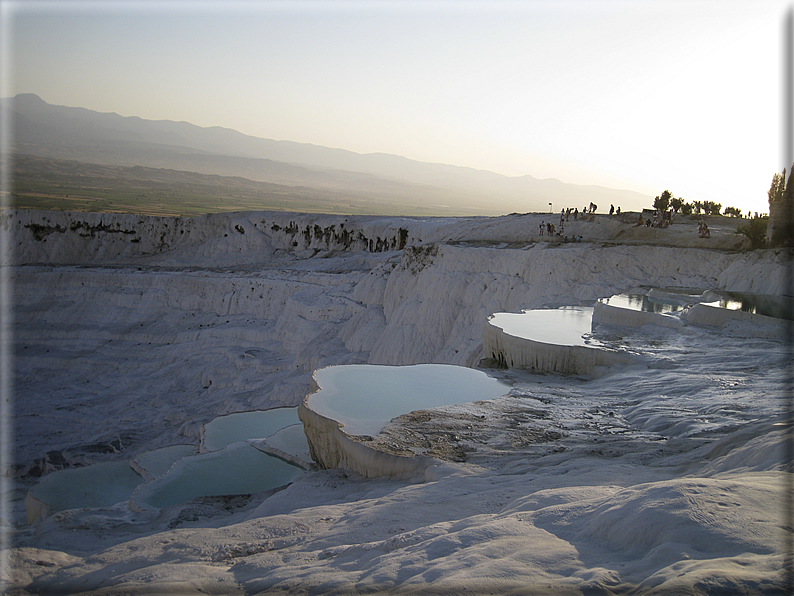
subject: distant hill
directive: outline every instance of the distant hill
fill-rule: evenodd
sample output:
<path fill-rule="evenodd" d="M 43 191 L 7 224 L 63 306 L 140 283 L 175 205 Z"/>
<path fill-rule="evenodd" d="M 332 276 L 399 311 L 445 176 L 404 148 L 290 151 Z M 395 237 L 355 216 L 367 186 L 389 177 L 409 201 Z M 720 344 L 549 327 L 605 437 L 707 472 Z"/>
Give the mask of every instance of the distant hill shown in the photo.
<path fill-rule="evenodd" d="M 380 153 L 362 154 L 308 144 L 259 138 L 221 127 L 201 127 L 184 122 L 146 120 L 79 108 L 50 105 L 34 94 L 21 94 L 13 98 L 1 99 L 15 127 L 10 150 L 17 154 L 114 166 L 140 166 L 231 177 L 309 190 L 312 195 L 327 192 L 338 198 L 348 193 L 359 202 L 371 197 L 374 211 L 377 204 L 387 202 L 394 208 L 424 205 L 446 215 L 494 215 L 512 212 L 547 211 L 550 201 L 557 210 L 563 207 L 582 207 L 592 202 L 600 205 L 603 213 L 612 203 L 626 210 L 648 206 L 653 198 L 637 192 L 563 183 L 556 179 L 538 179 L 531 176 L 510 177 L 486 171 L 449 165 L 419 162 L 399 156 Z"/>

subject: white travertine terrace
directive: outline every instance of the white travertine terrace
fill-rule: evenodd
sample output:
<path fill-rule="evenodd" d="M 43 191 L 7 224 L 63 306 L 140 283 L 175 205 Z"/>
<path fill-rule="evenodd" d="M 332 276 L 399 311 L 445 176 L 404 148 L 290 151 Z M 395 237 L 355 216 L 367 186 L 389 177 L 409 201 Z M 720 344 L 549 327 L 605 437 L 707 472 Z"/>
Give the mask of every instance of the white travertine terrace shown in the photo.
<path fill-rule="evenodd" d="M 423 480 L 427 469 L 438 462 L 433 458 L 426 456 L 404 456 L 388 453 L 371 448 L 359 441 L 353 439 L 342 430 L 342 425 L 337 421 L 317 413 L 304 404 L 298 408 L 310 446 L 312 457 L 319 467 L 327 469 L 340 468 L 355 472 L 365 477 L 374 477 L 383 476 L 395 479 L 412 479 Z"/>
<path fill-rule="evenodd" d="M 783 339 L 787 331 L 786 322 L 782 319 L 744 311 L 738 309 L 721 307 L 719 303 L 699 303 L 687 309 L 682 313 L 681 318 L 688 323 L 722 328 L 726 332 L 745 337 L 759 337 L 777 339 Z"/>
<path fill-rule="evenodd" d="M 787 327 L 781 317 L 790 311 L 790 302 L 782 297 L 709 291 L 698 293 L 671 292 L 653 288 L 645 294 L 618 295 L 598 300 L 593 308 L 593 326 L 600 324 L 639 327 L 649 324 L 679 329 L 688 324 L 716 327 L 738 336 L 783 339 Z"/>
<path fill-rule="evenodd" d="M 348 365 L 327 367 L 313 372 L 314 391 L 304 399 L 298 410 L 309 444 L 312 459 L 322 468 L 342 468 L 356 472 L 367 477 L 418 478 L 437 460 L 420 454 L 414 457 L 386 453 L 367 446 L 366 439 L 377 434 L 393 417 L 416 410 L 497 397 L 506 393 L 508 387 L 481 371 L 450 365 L 425 364 L 409 366 Z"/>
<path fill-rule="evenodd" d="M 732 319 L 712 328 L 704 317 L 718 314 L 695 307 L 682 334 L 655 324 L 609 332 L 630 339 L 642 354 L 673 366 L 634 366 L 591 379 L 504 371 L 514 384 L 508 397 L 443 409 L 489 411 L 488 434 L 477 423 L 457 444 L 475 447 L 460 466 L 428 466 L 419 477 L 426 483 L 361 478 L 331 469 L 302 474 L 285 489 L 199 519 L 206 505 L 187 503 L 142 515 L 124 506 L 74 509 L 26 526 L 19 490 L 12 491 L 14 520 L 12 590 L 21 593 L 263 593 L 295 591 L 459 593 L 478 585 L 483 593 L 526 593 L 526 586 L 541 585 L 556 593 L 626 592 L 687 593 L 708 586 L 746 593 L 782 593 L 781 515 L 793 464 L 784 455 L 788 434 L 781 389 L 788 377 L 787 344 L 773 339 L 735 340 L 752 323 Z M 711 288 L 726 292 L 785 297 L 790 252 L 764 249 L 740 254 L 726 247 L 737 239 L 726 217 L 723 245 L 716 225 L 709 240 L 697 238 L 696 221 L 665 229 L 635 228 L 605 216 L 579 223 L 586 242 L 564 244 L 530 236 L 547 213 L 445 221 L 263 213 L 175 219 L 109 214 L 6 212 L 0 219 L 17 265 L 9 270 L 15 310 L 16 469 L 21 485 L 56 473 L 57 466 L 133 457 L 155 476 L 171 463 L 165 451 L 153 462 L 139 454 L 177 443 L 199 444 L 202 424 L 228 413 L 297 405 L 310 390 L 311 371 L 337 364 L 411 365 L 422 361 L 473 367 L 484 357 L 482 324 L 490 313 L 585 303 L 640 287 Z M 104 445 L 118 436 L 120 453 L 95 454 L 77 448 Z M 395 469 L 399 461 L 384 453 L 366 469 Z M 412 448 L 417 457 L 403 460 L 409 478 L 423 448 Z M 362 449 L 360 461 L 374 454 L 352 438 L 350 450 Z M 372 252 L 386 240 L 395 251 Z M 401 252 L 401 228 L 409 231 Z"/>
<path fill-rule="evenodd" d="M 232 495 L 241 492 L 259 492 L 284 485 L 310 466 L 307 445 L 301 428 L 293 423 L 298 421 L 296 408 L 276 408 L 272 410 L 247 412 L 220 416 L 203 426 L 201 432 L 201 453 L 197 455 L 195 447 L 188 445 L 175 445 L 142 453 L 131 460 L 97 464 L 81 468 L 61 470 L 49 475 L 27 493 L 25 504 L 28 524 L 64 509 L 112 505 L 129 499 L 130 507 L 137 511 L 154 511 L 160 507 L 202 496 Z"/>
<path fill-rule="evenodd" d="M 650 324 L 673 328 L 681 328 L 683 324 L 680 318 L 663 312 L 656 312 L 631 308 L 605 301 L 597 301 L 593 308 L 593 325 L 603 324 L 639 327 Z"/>
<path fill-rule="evenodd" d="M 596 374 L 605 367 L 636 362 L 636 356 L 607 348 L 595 340 L 585 341 L 583 336 L 590 332 L 593 308 L 582 307 L 573 309 L 541 309 L 525 311 L 521 313 L 497 313 L 488 318 L 483 327 L 483 350 L 487 357 L 493 358 L 509 368 L 524 368 L 538 372 L 549 372 L 565 374 Z"/>

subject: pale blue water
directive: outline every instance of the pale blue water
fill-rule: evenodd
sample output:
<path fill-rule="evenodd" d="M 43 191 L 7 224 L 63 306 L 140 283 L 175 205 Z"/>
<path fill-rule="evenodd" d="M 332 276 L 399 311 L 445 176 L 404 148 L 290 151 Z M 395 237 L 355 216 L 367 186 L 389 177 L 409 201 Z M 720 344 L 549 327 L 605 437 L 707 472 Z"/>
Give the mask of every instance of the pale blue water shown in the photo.
<path fill-rule="evenodd" d="M 183 458 L 165 475 L 139 487 L 134 496 L 135 503 L 153 508 L 162 508 L 201 497 L 258 493 L 287 484 L 303 473 L 302 469 L 277 458 L 264 453 L 245 443 L 236 443 L 219 451 Z"/>
<path fill-rule="evenodd" d="M 134 462 L 148 473 L 150 478 L 155 478 L 160 476 L 168 471 L 174 463 L 184 457 L 191 456 L 197 453 L 197 449 L 191 445 L 175 445 L 159 449 L 142 453 L 134 458 Z"/>
<path fill-rule="evenodd" d="M 459 366 L 436 364 L 423 364 L 410 366 L 351 365 L 333 366 L 315 371 L 315 378 L 321 389 L 307 399 L 309 407 L 318 413 L 343 423 L 345 432 L 352 435 L 375 435 L 394 417 L 416 410 L 494 398 L 506 394 L 510 389 L 504 383 L 479 371 Z"/>
<path fill-rule="evenodd" d="M 293 407 L 235 413 L 217 417 L 205 425 L 204 430 L 203 445 L 206 450 L 213 451 L 221 449 L 234 443 L 248 439 L 265 438 L 275 433 L 284 427 L 300 423 L 297 413 L 297 408 Z"/>
<path fill-rule="evenodd" d="M 298 425 L 302 433 L 292 433 L 288 446 L 302 454 L 309 449 L 295 408 L 279 408 L 271 410 L 247 412 L 218 417 L 205 426 L 204 444 L 210 453 L 194 455 L 195 450 L 192 446 L 180 445 L 144 453 L 135 460 L 155 478 L 147 484 L 130 466 L 128 461 L 96 464 L 81 468 L 62 470 L 46 476 L 32 490 L 32 494 L 48 505 L 52 511 L 77 508 L 109 506 L 129 499 L 137 488 L 136 501 L 146 506 L 158 508 L 172 505 L 199 497 L 257 493 L 289 483 L 304 470 L 258 450 L 241 441 L 251 438 L 266 438 L 286 427 Z"/>
<path fill-rule="evenodd" d="M 312 461 L 310 451 L 303 424 L 299 423 L 285 427 L 267 438 L 266 445 L 278 449 L 285 453 L 296 457 L 304 462 L 309 463 Z"/>
<path fill-rule="evenodd" d="M 107 507 L 128 500 L 135 489 L 144 480 L 130 466 L 128 461 L 100 463 L 84 467 L 60 470 L 47 475 L 31 488 L 30 493 L 49 506 L 52 512 L 76 508 L 95 507 Z"/>
<path fill-rule="evenodd" d="M 547 309 L 527 310 L 520 313 L 496 313 L 489 318 L 490 324 L 500 328 L 507 334 L 512 336 L 544 343 L 570 346 L 598 344 L 591 339 L 585 340 L 584 335 L 591 333 L 593 307 L 564 307 L 557 309 Z"/>

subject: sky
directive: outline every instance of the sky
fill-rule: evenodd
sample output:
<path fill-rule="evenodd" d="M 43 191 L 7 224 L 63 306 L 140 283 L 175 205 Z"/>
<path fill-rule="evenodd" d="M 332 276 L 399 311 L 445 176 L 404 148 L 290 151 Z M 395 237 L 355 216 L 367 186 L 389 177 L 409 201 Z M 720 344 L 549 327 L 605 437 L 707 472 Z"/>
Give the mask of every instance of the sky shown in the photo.
<path fill-rule="evenodd" d="M 3 42 L 2 97 L 34 92 L 49 103 L 149 119 L 187 121 L 200 126 L 224 126 L 255 136 L 341 148 L 360 153 L 391 153 L 422 161 L 459 165 L 515 176 L 525 175 L 639 191 L 652 197 L 666 190 L 686 201 L 707 200 L 756 212 L 768 212 L 767 194 L 773 175 L 792 163 L 788 86 L 785 26 L 794 3 L 782 0 L 464 1 L 253 1 L 243 2 L 161 1 L 73 1 L 0 0 Z"/>

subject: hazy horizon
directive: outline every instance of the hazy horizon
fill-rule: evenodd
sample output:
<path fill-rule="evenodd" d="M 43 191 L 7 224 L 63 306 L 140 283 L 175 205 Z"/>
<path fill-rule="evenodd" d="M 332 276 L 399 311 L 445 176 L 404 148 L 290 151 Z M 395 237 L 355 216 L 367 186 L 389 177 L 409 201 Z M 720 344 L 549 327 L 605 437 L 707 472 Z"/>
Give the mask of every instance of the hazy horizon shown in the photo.
<path fill-rule="evenodd" d="M 666 189 L 688 201 L 707 200 L 762 213 L 768 210 L 766 193 L 774 173 L 790 166 L 783 126 L 783 28 L 788 2 L 665 2 L 656 0 L 627 2 L 335 2 L 42 2 L 3 1 L 3 97 L 32 92 L 49 103 L 156 120 L 186 121 L 204 127 L 223 126 L 252 136 L 339 148 L 358 153 L 389 153 L 420 161 L 463 166 L 513 176 L 523 175 L 630 190 L 654 196 Z"/>

